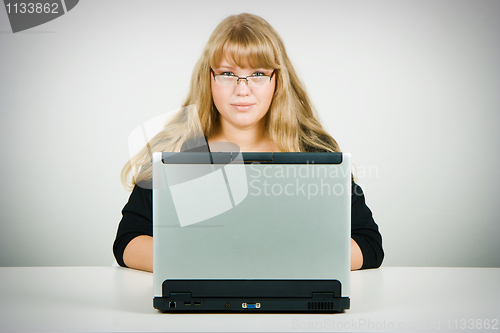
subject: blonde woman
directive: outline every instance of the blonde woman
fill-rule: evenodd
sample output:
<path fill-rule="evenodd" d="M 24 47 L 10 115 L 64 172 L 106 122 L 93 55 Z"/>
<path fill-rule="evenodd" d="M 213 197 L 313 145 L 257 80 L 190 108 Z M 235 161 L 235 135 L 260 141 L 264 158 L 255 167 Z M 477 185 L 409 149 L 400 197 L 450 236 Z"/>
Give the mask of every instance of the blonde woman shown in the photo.
<path fill-rule="evenodd" d="M 152 192 L 146 184 L 151 180 L 151 151 L 181 151 L 201 132 L 210 147 L 221 141 L 237 144 L 243 152 L 340 152 L 336 142 L 322 127 L 302 83 L 298 78 L 286 53 L 283 42 L 274 29 L 263 19 L 255 15 L 245 13 L 226 18 L 214 30 L 193 72 L 189 92 L 184 104 L 184 111 L 179 113 L 165 127 L 141 152 L 127 163 L 122 172 L 122 180 L 125 186 L 133 190 L 129 199 L 122 212 L 123 216 L 119 226 L 113 249 L 116 260 L 122 266 L 148 271 L 152 271 L 153 262 L 152 221 Z M 370 210 L 366 205 L 361 188 L 353 182 L 352 186 L 351 269 L 380 267 L 383 259 L 382 239 Z M 196 111 L 195 117 L 190 116 L 188 109 Z"/>

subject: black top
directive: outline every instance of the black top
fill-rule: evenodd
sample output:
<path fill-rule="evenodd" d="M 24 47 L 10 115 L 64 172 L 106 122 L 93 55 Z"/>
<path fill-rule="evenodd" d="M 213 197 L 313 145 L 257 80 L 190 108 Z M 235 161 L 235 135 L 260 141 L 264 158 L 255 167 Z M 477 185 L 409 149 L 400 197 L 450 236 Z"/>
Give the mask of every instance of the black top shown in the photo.
<path fill-rule="evenodd" d="M 122 216 L 114 243 L 113 250 L 116 260 L 120 266 L 126 267 L 123 258 L 123 252 L 128 243 L 134 238 L 141 235 L 153 236 L 152 211 L 152 190 L 135 186 L 131 194 L 128 202 L 122 210 Z M 371 210 L 367 207 L 362 189 L 354 182 L 352 183 L 351 232 L 351 236 L 359 246 L 363 254 L 363 264 L 362 269 L 371 268 L 376 268 L 381 265 L 384 255 L 381 235 L 378 230 L 378 227 L 373 218 Z"/>

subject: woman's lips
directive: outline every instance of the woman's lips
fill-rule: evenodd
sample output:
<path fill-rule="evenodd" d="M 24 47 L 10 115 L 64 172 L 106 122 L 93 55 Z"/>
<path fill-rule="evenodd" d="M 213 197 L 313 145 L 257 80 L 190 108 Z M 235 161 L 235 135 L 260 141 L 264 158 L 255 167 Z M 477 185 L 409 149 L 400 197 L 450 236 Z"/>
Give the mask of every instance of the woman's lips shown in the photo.
<path fill-rule="evenodd" d="M 238 103 L 236 104 L 231 104 L 233 107 L 239 111 L 247 111 L 255 104 Z"/>

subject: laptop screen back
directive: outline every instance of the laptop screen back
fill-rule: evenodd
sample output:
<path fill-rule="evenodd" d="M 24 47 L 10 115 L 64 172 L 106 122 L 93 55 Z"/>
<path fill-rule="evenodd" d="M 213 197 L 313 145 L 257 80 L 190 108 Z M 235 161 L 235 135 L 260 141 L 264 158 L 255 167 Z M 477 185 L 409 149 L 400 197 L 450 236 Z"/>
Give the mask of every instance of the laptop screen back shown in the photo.
<path fill-rule="evenodd" d="M 261 154 L 241 153 L 156 153 L 153 159 L 154 294 L 161 297 L 163 280 L 170 279 L 335 279 L 342 281 L 342 296 L 349 296 L 350 250 L 351 164 L 350 155 L 341 153 L 265 153 Z"/>

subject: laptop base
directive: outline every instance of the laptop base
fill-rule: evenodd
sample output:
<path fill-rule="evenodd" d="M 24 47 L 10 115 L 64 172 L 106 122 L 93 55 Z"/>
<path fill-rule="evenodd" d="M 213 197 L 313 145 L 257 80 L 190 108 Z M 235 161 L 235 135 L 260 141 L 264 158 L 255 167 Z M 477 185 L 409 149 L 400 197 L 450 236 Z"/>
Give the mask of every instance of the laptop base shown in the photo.
<path fill-rule="evenodd" d="M 164 313 L 187 312 L 246 312 L 250 313 L 289 312 L 297 313 L 302 312 L 319 312 L 323 313 L 342 312 L 350 306 L 350 297 L 341 297 L 341 283 L 337 280 L 165 280 L 163 284 L 163 297 L 155 297 L 153 304 L 155 308 Z"/>

